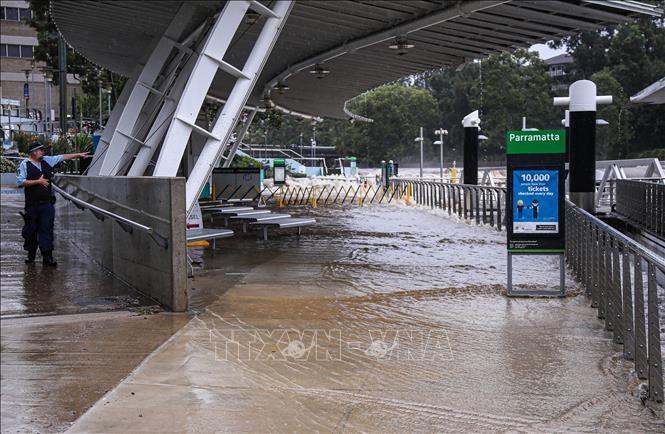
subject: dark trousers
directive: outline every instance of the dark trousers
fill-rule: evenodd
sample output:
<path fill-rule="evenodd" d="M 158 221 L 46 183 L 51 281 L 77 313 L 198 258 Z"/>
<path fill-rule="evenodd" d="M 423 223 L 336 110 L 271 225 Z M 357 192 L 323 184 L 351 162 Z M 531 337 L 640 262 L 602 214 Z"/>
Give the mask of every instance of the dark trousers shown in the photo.
<path fill-rule="evenodd" d="M 24 249 L 29 252 L 36 252 L 38 246 L 42 253 L 53 251 L 55 209 L 53 204 L 49 203 L 26 206 L 26 223 L 22 231 L 23 238 L 25 239 L 24 245 Z"/>

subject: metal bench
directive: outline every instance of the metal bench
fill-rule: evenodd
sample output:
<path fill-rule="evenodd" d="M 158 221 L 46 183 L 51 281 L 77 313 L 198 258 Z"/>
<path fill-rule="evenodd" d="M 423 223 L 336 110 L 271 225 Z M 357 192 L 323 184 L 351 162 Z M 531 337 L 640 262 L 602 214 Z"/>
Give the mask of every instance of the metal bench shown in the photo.
<path fill-rule="evenodd" d="M 236 211 L 229 211 L 225 210 L 219 211 L 215 211 L 213 215 L 221 215 L 224 219 L 224 226 L 229 226 L 229 219 L 235 217 L 240 216 L 249 217 L 266 215 L 271 214 L 271 211 L 266 209 L 260 209 L 250 208 L 248 209 L 239 209 Z"/>
<path fill-rule="evenodd" d="M 201 228 L 199 229 L 191 229 L 186 231 L 186 241 L 188 242 L 206 240 L 212 240 L 213 246 L 212 245 L 213 251 L 216 247 L 216 239 L 230 237 L 234 235 L 234 231 L 229 229 L 215 228 Z M 190 256 L 188 251 L 187 253 L 188 273 L 188 277 L 194 277 L 194 264 L 198 264 L 201 262 L 195 262 Z"/>
<path fill-rule="evenodd" d="M 247 224 L 249 223 L 265 221 L 277 220 L 279 219 L 290 218 L 290 214 L 275 214 L 268 212 L 270 213 L 245 213 L 230 217 L 230 220 L 243 222 L 243 232 L 247 232 Z"/>
<path fill-rule="evenodd" d="M 263 236 L 264 240 L 268 240 L 268 227 L 280 228 L 279 229 L 296 227 L 298 231 L 298 235 L 301 235 L 301 228 L 316 223 L 316 220 L 312 218 L 299 218 L 285 217 L 287 218 L 271 219 L 266 219 L 253 222 L 250 222 L 250 226 L 263 227 Z"/>
<path fill-rule="evenodd" d="M 225 204 L 210 204 L 208 205 L 204 205 L 200 206 L 201 210 L 207 212 L 212 212 L 220 210 L 239 209 L 252 209 L 251 207 L 245 206 L 240 206 Z"/>
<path fill-rule="evenodd" d="M 216 239 L 230 237 L 234 235 L 234 231 L 229 229 L 215 228 L 204 228 L 200 229 L 186 230 L 186 242 L 206 240 L 212 240 L 213 244 L 213 250 L 216 246 Z"/>
<path fill-rule="evenodd" d="M 250 203 L 255 201 L 255 199 L 251 198 L 229 198 L 227 199 L 221 199 L 224 201 L 231 204 L 232 203 Z"/>

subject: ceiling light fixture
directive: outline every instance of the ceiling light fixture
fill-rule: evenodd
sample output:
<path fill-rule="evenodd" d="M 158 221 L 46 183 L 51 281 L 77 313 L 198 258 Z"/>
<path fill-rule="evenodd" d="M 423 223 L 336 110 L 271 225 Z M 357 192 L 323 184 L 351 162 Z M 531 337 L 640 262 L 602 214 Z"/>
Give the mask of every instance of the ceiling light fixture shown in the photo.
<path fill-rule="evenodd" d="M 407 54 L 408 50 L 415 47 L 415 45 L 410 43 L 406 37 L 401 36 L 395 38 L 395 42 L 388 48 L 396 50 L 398 55 L 402 55 Z"/>
<path fill-rule="evenodd" d="M 309 73 L 314 75 L 317 79 L 321 79 L 325 77 L 326 75 L 330 73 L 330 70 L 319 64 L 318 64 L 314 66 L 314 68 L 309 71 Z"/>
<path fill-rule="evenodd" d="M 274 86 L 274 89 L 278 91 L 281 94 L 285 94 L 283 93 L 287 91 L 291 88 L 287 85 L 283 83 L 278 83 L 278 84 Z"/>

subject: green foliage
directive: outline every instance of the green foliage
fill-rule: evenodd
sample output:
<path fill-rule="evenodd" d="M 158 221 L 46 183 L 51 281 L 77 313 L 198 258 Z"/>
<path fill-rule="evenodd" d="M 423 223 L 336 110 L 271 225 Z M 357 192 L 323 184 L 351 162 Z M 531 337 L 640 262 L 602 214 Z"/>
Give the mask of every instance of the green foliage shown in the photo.
<path fill-rule="evenodd" d="M 0 156 L 0 173 L 12 173 L 16 172 L 17 167 L 14 161 L 10 160 L 3 156 Z"/>
<path fill-rule="evenodd" d="M 488 156 L 493 159 L 505 153 L 505 132 L 509 130 L 522 129 L 522 117 L 527 117 L 527 127 L 542 129 L 560 128 L 552 108 L 549 77 L 546 73 L 546 66 L 536 53 L 520 49 L 513 54 L 505 53 L 490 56 L 487 60 L 482 62 L 483 82 L 483 98 L 474 104 L 481 109 L 481 132 L 489 138 L 481 146 L 481 157 Z"/>
<path fill-rule="evenodd" d="M 0 146 L 0 173 L 11 173 L 15 172 L 17 167 L 15 163 L 11 160 L 5 157 L 4 156 L 4 147 Z"/>
<path fill-rule="evenodd" d="M 37 136 L 23 132 L 18 132 L 13 134 L 12 138 L 20 154 L 28 154 L 28 149 L 30 144 L 37 140 Z"/>
<path fill-rule="evenodd" d="M 629 142 L 634 135 L 634 121 L 629 98 L 625 93 L 620 84 L 613 76 L 608 67 L 594 74 L 590 78 L 597 86 L 598 95 L 613 95 L 613 103 L 609 105 L 598 105 L 597 110 L 597 118 L 608 121 L 610 125 L 597 127 L 596 156 L 600 159 L 620 159 L 627 158 Z"/>
<path fill-rule="evenodd" d="M 34 60 L 45 62 L 47 68 L 53 72 L 55 85 L 59 82 L 58 30 L 50 15 L 50 0 L 29 0 L 30 8 L 33 12 L 33 17 L 29 24 L 37 31 L 38 45 L 34 47 Z M 81 80 L 83 92 L 96 96 L 98 91 L 98 83 L 100 79 L 105 87 L 110 85 L 112 92 L 112 101 L 115 102 L 124 85 L 126 78 L 106 70 L 101 69 L 74 50 L 67 48 L 67 72 L 73 74 Z"/>
<path fill-rule="evenodd" d="M 397 84 L 380 87 L 357 98 L 353 102 L 351 110 L 373 119 L 374 123 L 355 123 L 341 131 L 343 143 L 333 143 L 346 154 L 356 155 L 368 164 L 376 165 L 382 160 L 394 160 L 407 161 L 419 155 L 419 144 L 413 140 L 419 135 L 419 128 L 422 126 L 426 132 L 425 137 L 425 145 L 432 154 L 434 153 L 429 137 L 437 126 L 438 114 L 436 101 L 429 91 L 419 88 Z"/>
<path fill-rule="evenodd" d="M 566 46 L 573 57 L 574 61 L 570 68 L 572 79 L 585 79 L 598 80 L 599 94 L 611 94 L 616 98 L 611 106 L 599 106 L 598 116 L 611 122 L 609 127 L 601 127 L 598 131 L 598 157 L 603 159 L 624 158 L 629 155 L 638 155 L 643 151 L 662 147 L 665 134 L 665 117 L 662 113 L 662 106 L 640 105 L 627 104 L 629 97 L 661 78 L 665 75 L 665 22 L 662 18 L 642 17 L 632 22 L 616 26 L 605 27 L 594 32 L 585 32 L 565 38 L 561 41 L 550 45 L 557 47 Z M 657 4 L 663 8 L 665 2 L 661 0 Z"/>
<path fill-rule="evenodd" d="M 71 153 L 92 152 L 92 138 L 90 135 L 83 133 L 79 133 L 72 136 L 70 136 L 68 141 L 69 147 L 69 152 Z"/>
<path fill-rule="evenodd" d="M 629 155 L 629 158 L 658 158 L 661 162 L 661 163 L 665 162 L 665 148 L 651 149 L 653 150 L 644 151 L 634 154 Z"/>
<path fill-rule="evenodd" d="M 234 158 L 230 167 L 233 168 L 260 168 L 262 167 L 261 163 L 254 159 L 250 157 L 237 154 L 234 157 Z"/>

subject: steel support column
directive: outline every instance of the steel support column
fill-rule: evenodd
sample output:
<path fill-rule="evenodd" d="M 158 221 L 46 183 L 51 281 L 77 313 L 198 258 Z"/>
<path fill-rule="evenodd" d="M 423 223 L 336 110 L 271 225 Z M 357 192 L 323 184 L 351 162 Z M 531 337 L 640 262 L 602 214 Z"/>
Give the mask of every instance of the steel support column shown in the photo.
<path fill-rule="evenodd" d="M 100 175 L 117 175 L 121 159 L 131 145 L 138 140 L 132 135 L 137 121 L 148 98 L 154 90 L 155 83 L 173 49 L 172 41 L 179 38 L 186 26 L 193 11 L 191 4 L 184 3 L 151 53 L 133 85 L 126 104 L 122 108 L 117 124 L 111 133 L 108 143 L 108 148 L 102 158 L 101 166 L 99 170 Z"/>

